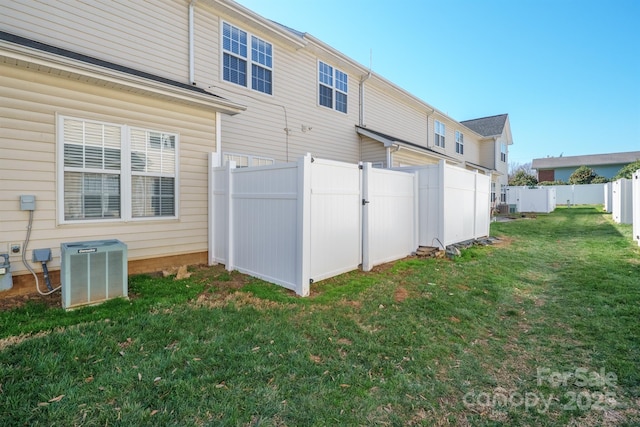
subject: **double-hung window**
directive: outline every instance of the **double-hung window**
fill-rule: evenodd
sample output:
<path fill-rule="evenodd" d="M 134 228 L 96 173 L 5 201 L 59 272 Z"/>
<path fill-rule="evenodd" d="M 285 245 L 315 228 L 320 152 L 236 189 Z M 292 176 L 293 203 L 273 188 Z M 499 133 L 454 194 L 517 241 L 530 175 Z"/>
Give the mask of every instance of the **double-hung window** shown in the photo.
<path fill-rule="evenodd" d="M 132 128 L 130 132 L 131 167 L 131 217 L 175 216 L 175 181 L 176 159 L 176 135 L 142 129 Z"/>
<path fill-rule="evenodd" d="M 507 156 L 507 147 L 505 143 L 501 143 L 500 146 L 500 150 L 501 150 L 500 154 L 500 158 L 502 162 L 506 162 Z"/>
<path fill-rule="evenodd" d="M 222 41 L 223 47 L 223 80 L 247 87 L 249 80 L 253 90 L 272 95 L 273 63 L 273 49 L 271 44 L 243 30 L 223 21 Z"/>
<path fill-rule="evenodd" d="M 458 131 L 455 132 L 456 152 L 458 154 L 464 154 L 464 137 L 462 133 Z"/>
<path fill-rule="evenodd" d="M 446 131 L 444 123 L 441 122 L 437 120 L 436 119 L 434 124 L 435 130 L 435 144 L 436 146 L 444 148 L 445 146 L 445 133 Z"/>
<path fill-rule="evenodd" d="M 70 222 L 96 220 L 124 220 L 137 218 L 176 217 L 176 188 L 178 135 L 153 130 L 141 129 L 123 125 L 59 116 L 60 135 L 59 160 L 63 166 L 59 168 L 60 202 L 60 222 Z"/>
<path fill-rule="evenodd" d="M 319 60 L 318 65 L 318 74 L 319 90 L 318 94 L 319 98 L 318 103 L 322 106 L 324 106 L 347 114 L 348 84 L 348 75 L 345 73 Z"/>

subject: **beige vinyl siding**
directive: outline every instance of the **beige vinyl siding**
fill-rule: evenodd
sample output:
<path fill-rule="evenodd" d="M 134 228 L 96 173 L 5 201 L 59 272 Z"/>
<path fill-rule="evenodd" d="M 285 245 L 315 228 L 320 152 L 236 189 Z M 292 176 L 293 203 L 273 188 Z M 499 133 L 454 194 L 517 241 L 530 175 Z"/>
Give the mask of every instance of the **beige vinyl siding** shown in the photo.
<path fill-rule="evenodd" d="M 41 42 L 165 77 L 183 81 L 188 80 L 188 1 L 156 0 L 149 2 L 122 0 L 94 0 L 88 1 L 66 0 L 45 1 L 23 0 L 0 1 L 0 27 L 5 31 Z"/>
<path fill-rule="evenodd" d="M 29 213 L 20 211 L 18 199 L 20 194 L 32 194 L 36 196 L 36 208 L 28 258 L 32 248 L 51 248 L 55 259 L 49 265 L 54 269 L 59 266 L 59 247 L 62 242 L 116 238 L 128 244 L 130 260 L 207 251 L 207 154 L 215 149 L 215 113 L 191 107 L 68 80 L 12 66 L 0 65 L 0 96 L 3 100 L 0 169 L 3 185 L 0 191 L 0 221 L 2 225 L 0 249 L 11 243 L 24 242 Z M 133 220 L 129 222 L 91 222 L 60 225 L 56 208 L 57 193 L 56 134 L 56 115 L 62 115 L 175 133 L 179 135 L 179 188 L 178 219 Z M 13 271 L 18 273 L 24 270 L 18 257 L 11 257 Z"/>
<path fill-rule="evenodd" d="M 480 144 L 479 139 L 476 135 L 478 134 L 473 133 L 466 128 L 459 125 L 454 129 L 453 142 L 453 153 L 455 153 L 458 159 L 482 165 L 480 154 Z M 464 135 L 464 155 L 460 155 L 455 152 L 455 133 L 456 129 Z"/>
<path fill-rule="evenodd" d="M 488 140 L 484 140 L 479 143 L 479 164 L 483 165 L 489 168 L 493 169 L 499 159 L 499 155 L 500 154 L 496 155 L 496 145 L 493 139 Z"/>
<path fill-rule="evenodd" d="M 278 162 L 293 161 L 307 153 L 323 158 L 351 162 L 359 161 L 359 142 L 355 129 L 358 119 L 358 80 L 360 76 L 331 57 L 319 57 L 310 51 L 286 44 L 258 26 L 248 24 L 233 17 L 219 14 L 214 8 L 199 2 L 197 6 L 196 29 L 196 81 L 199 87 L 210 87 L 216 94 L 247 106 L 247 110 L 236 116 L 222 116 L 222 133 L 221 150 L 225 152 L 272 158 Z M 223 20 L 272 44 L 273 48 L 273 94 L 269 95 L 251 89 L 251 81 L 246 88 L 223 80 L 221 73 L 222 48 L 220 38 L 220 25 Z M 318 58 L 348 74 L 348 105 L 347 114 L 318 105 L 317 76 Z M 302 126 L 311 127 L 309 131 L 303 132 Z"/>
<path fill-rule="evenodd" d="M 416 103 L 409 104 L 409 100 L 396 97 L 392 92 L 384 90 L 375 84 L 375 80 L 365 82 L 365 125 L 371 129 L 388 135 L 420 145 L 427 146 L 427 116 L 426 112 L 412 106 Z"/>
<path fill-rule="evenodd" d="M 370 138 L 361 135 L 360 152 L 362 162 L 372 162 L 370 163 L 382 162 L 385 168 L 386 166 L 386 149 L 382 143 L 375 141 Z"/>
<path fill-rule="evenodd" d="M 437 158 L 428 156 L 417 152 L 412 150 L 406 149 L 401 148 L 400 150 L 392 154 L 392 167 L 411 166 L 416 166 L 433 164 L 437 164 L 440 160 Z"/>

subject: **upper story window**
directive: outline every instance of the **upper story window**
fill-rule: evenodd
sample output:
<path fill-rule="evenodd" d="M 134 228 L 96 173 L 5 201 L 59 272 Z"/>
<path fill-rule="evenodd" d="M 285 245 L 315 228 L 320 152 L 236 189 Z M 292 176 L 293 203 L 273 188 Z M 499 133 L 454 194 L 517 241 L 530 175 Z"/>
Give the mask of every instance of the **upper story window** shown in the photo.
<path fill-rule="evenodd" d="M 268 94 L 272 94 L 273 49 L 271 44 L 232 25 L 224 22 L 223 27 L 223 80 L 247 87 L 249 81 L 251 81 L 251 89 Z M 251 44 L 249 59 L 249 40 Z"/>
<path fill-rule="evenodd" d="M 435 144 L 436 146 L 444 148 L 445 146 L 445 133 L 446 131 L 444 123 L 441 122 L 437 120 L 435 120 L 435 125 L 434 123 L 435 131 Z"/>
<path fill-rule="evenodd" d="M 61 222 L 112 219 L 126 220 L 135 218 L 176 217 L 177 140 L 177 135 L 153 130 L 134 128 L 128 126 L 66 117 L 59 117 L 59 124 L 61 138 L 59 152 L 61 165 L 58 181 L 61 197 L 59 205 Z"/>
<path fill-rule="evenodd" d="M 500 158 L 502 162 L 506 162 L 507 158 L 507 146 L 505 143 L 501 143 L 500 146 L 501 151 L 500 156 Z"/>
<path fill-rule="evenodd" d="M 464 137 L 462 133 L 456 130 L 455 135 L 456 149 L 456 153 L 460 154 L 464 154 Z"/>
<path fill-rule="evenodd" d="M 347 114 L 348 82 L 348 75 L 345 73 L 319 60 L 318 76 L 319 88 L 319 104 L 326 107 L 331 108 Z"/>

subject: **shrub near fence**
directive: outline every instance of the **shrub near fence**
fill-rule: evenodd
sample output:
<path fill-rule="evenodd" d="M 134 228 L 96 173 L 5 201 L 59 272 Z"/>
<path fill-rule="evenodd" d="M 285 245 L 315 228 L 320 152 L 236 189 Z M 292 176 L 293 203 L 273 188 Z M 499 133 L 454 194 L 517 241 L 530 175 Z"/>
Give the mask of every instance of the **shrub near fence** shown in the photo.
<path fill-rule="evenodd" d="M 358 268 L 360 264 L 367 270 L 378 264 L 407 256 L 417 249 L 417 179 L 414 173 L 372 169 L 370 164 L 358 165 L 312 158 L 309 154 L 294 163 L 235 169 L 233 162 L 222 168 L 212 168 L 214 155 L 210 154 L 209 264 L 223 263 L 228 270 L 236 270 L 288 288 L 303 296 L 309 295 L 310 283 Z"/>

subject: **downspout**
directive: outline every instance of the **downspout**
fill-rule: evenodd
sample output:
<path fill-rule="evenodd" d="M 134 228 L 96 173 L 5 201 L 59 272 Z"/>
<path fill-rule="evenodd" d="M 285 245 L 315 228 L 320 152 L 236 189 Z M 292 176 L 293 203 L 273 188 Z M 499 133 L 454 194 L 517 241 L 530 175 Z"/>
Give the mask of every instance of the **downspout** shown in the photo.
<path fill-rule="evenodd" d="M 369 71 L 368 74 L 361 76 L 359 84 L 359 126 L 366 127 L 364 123 L 364 85 L 365 81 L 371 77 L 371 71 Z M 362 151 L 363 141 L 361 136 L 359 139 L 359 159 L 362 160 Z"/>
<path fill-rule="evenodd" d="M 371 70 L 367 74 L 362 76 L 360 80 L 359 87 L 359 100 L 360 104 L 359 119 L 359 126 L 366 127 L 364 123 L 365 115 L 365 108 L 364 103 L 365 99 L 364 92 L 364 85 L 365 81 L 371 77 Z"/>
<path fill-rule="evenodd" d="M 430 148 L 429 139 L 429 134 L 430 136 L 429 129 L 429 117 L 434 113 L 435 109 L 431 109 L 431 112 L 427 113 L 426 122 L 426 133 L 427 131 L 426 140 L 426 147 L 429 148 Z"/>
<path fill-rule="evenodd" d="M 195 25 L 194 18 L 194 14 L 195 4 L 198 0 L 192 0 L 189 4 L 188 11 L 188 27 L 189 60 L 189 81 L 191 85 L 196 85 L 195 78 L 195 56 L 194 29 Z"/>
<path fill-rule="evenodd" d="M 386 147 L 386 157 L 387 169 L 393 168 L 392 161 L 393 163 L 392 154 L 400 150 L 400 145 L 398 144 L 393 144 L 391 145 Z"/>

